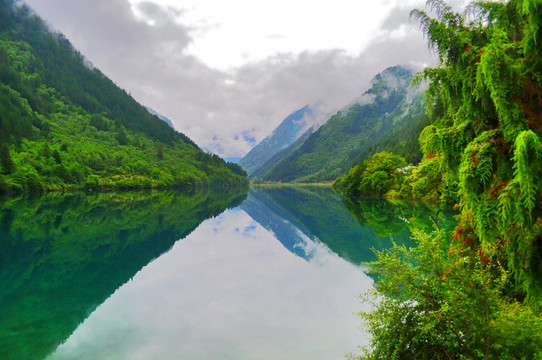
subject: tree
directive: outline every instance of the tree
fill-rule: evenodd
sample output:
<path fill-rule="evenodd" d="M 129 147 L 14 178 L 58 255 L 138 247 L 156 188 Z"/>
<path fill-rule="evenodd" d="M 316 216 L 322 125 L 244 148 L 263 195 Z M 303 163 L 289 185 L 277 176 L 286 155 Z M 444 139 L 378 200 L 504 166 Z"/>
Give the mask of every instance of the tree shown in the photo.
<path fill-rule="evenodd" d="M 125 145 L 129 142 L 128 141 L 126 133 L 124 126 L 120 125 L 119 125 L 116 136 L 117 142 L 118 140 L 119 145 Z"/>
<path fill-rule="evenodd" d="M 428 235 L 417 233 L 418 247 L 413 249 L 398 247 L 378 254 L 378 260 L 369 266 L 381 276 L 373 298 L 375 311 L 362 314 L 372 335 L 372 346 L 363 354 L 365 359 L 542 359 L 542 197 L 539 190 L 542 185 L 542 114 L 542 57 L 540 44 L 542 32 L 542 3 L 538 0 L 512 0 L 505 2 L 477 2 L 469 6 L 467 16 L 456 13 L 441 0 L 427 2 L 436 17 L 415 9 L 411 14 L 419 20 L 430 44 L 439 55 L 439 67 L 426 69 L 418 79 L 430 79 L 427 101 L 431 122 L 420 137 L 424 158 L 419 168 L 438 169 L 442 186 L 430 186 L 427 182 L 430 171 L 416 173 L 413 189 L 457 189 L 461 213 L 457 227 L 449 242 L 441 231 Z"/>
<path fill-rule="evenodd" d="M 446 245 L 446 234 L 438 230 L 431 234 L 414 231 L 417 247 L 408 249 L 404 246 L 395 245 L 390 249 L 377 253 L 378 260 L 369 264 L 372 272 L 380 277 L 375 290 L 362 296 L 365 302 L 372 303 L 376 310 L 360 313 L 371 336 L 371 345 L 359 359 L 542 359 L 542 318 L 516 302 L 502 299 L 501 294 L 507 280 L 507 273 L 501 268 L 489 268 L 477 255 L 460 246 Z"/>
<path fill-rule="evenodd" d="M 42 151 L 42 156 L 46 159 L 48 159 L 51 155 L 50 148 L 48 142 L 46 142 L 43 144 Z"/>
<path fill-rule="evenodd" d="M 52 156 L 57 164 L 61 164 L 62 163 L 62 159 L 60 154 L 58 150 L 56 149 L 55 149 L 52 154 Z"/>
<path fill-rule="evenodd" d="M 428 92 L 428 110 L 432 117 L 432 124 L 424 133 L 425 160 L 438 158 L 445 187 L 457 188 L 462 217 L 459 225 L 492 261 L 503 259 L 510 273 L 516 294 L 542 299 L 542 197 L 538 189 L 542 188 L 541 146 L 542 120 L 542 55 L 541 50 L 542 2 L 535 0 L 513 0 L 506 2 L 476 2 L 469 7 L 468 16 L 457 14 L 442 1 L 434 0 L 428 3 L 437 16 L 433 18 L 423 11 L 415 10 L 410 14 L 419 20 L 431 46 L 439 55 L 440 63 L 438 67 L 425 69 L 420 78 L 431 80 Z"/>
<path fill-rule="evenodd" d="M 404 168 L 407 164 L 404 158 L 386 151 L 374 154 L 370 160 L 362 162 L 350 170 L 349 174 L 335 183 L 335 186 L 343 190 L 348 196 L 354 196 L 362 194 L 369 195 L 383 195 L 387 193 L 392 189 L 399 190 L 404 174 L 398 169 Z"/>
<path fill-rule="evenodd" d="M 164 156 L 163 151 L 163 144 L 159 142 L 156 142 L 156 155 L 159 160 L 163 160 Z"/>
<path fill-rule="evenodd" d="M 215 184 L 219 186 L 246 185 L 249 179 L 230 170 L 225 161 L 221 159 L 214 161 L 185 136 L 177 132 L 151 114 L 98 70 L 91 68 L 64 36 L 49 32 L 45 23 L 26 6 L 15 0 L 0 1 L 0 20 L 0 38 L 0 192 L 17 192 L 66 189 L 73 190 L 83 187 L 87 178 L 87 188 L 113 188 L 129 184 L 134 187 L 173 187 L 178 174 L 191 174 L 190 183 L 194 188 Z M 150 181 L 151 170 L 156 168 L 159 172 L 157 182 Z M 170 162 L 157 164 L 162 156 L 171 158 Z"/>
<path fill-rule="evenodd" d="M 11 157 L 9 147 L 5 144 L 0 144 L 0 164 L 2 165 L 3 173 L 5 174 L 9 174 L 13 171 L 14 164 Z"/>

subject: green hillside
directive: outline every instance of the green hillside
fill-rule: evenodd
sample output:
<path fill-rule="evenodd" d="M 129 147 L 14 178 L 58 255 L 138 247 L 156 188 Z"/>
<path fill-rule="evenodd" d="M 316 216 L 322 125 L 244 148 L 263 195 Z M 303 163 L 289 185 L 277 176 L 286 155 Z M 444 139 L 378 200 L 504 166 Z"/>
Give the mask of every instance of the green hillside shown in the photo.
<path fill-rule="evenodd" d="M 317 131 L 309 136 L 301 145 L 296 144 L 281 154 L 277 162 L 264 164 L 265 172 L 258 171 L 255 181 L 307 182 L 330 181 L 346 173 L 351 166 L 379 151 L 386 150 L 403 155 L 409 162 L 417 163 L 421 157 L 418 142 L 419 133 L 428 123 L 424 107 L 424 95 L 420 88 L 411 88 L 413 73 L 405 68 L 397 66 L 388 69 L 374 78 L 372 88 L 367 91 L 359 102 L 339 112 L 328 120 L 328 122 Z"/>
<path fill-rule="evenodd" d="M 177 187 L 191 189 L 212 184 L 226 186 L 247 183 L 245 173 L 239 166 L 227 163 L 218 157 L 206 154 L 184 135 L 175 131 L 157 117 L 151 114 L 128 94 L 117 86 L 76 51 L 62 34 L 52 34 L 43 21 L 32 13 L 30 9 L 11 0 L 0 0 L 0 191 L 31 191 L 85 188 L 128 188 Z"/>

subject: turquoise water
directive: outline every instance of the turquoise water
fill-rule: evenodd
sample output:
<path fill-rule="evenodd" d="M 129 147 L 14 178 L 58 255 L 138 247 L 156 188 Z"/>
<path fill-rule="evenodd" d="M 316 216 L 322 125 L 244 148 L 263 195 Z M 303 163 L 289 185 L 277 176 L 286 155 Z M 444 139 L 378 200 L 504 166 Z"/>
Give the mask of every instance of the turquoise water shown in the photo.
<path fill-rule="evenodd" d="M 410 245 L 410 227 L 452 226 L 452 215 L 421 204 L 410 203 L 392 204 L 383 200 L 346 201 L 328 188 L 255 188 L 248 193 L 205 192 L 189 195 L 172 192 L 49 195 L 32 198 L 2 198 L 0 209 L 0 278 L 3 285 L 0 294 L 0 359 L 340 359 L 367 341 L 355 313 L 368 308 L 356 296 L 374 285 L 374 280 L 365 274 L 362 262 L 374 259 L 371 248 L 383 249 L 391 245 L 390 238 Z"/>

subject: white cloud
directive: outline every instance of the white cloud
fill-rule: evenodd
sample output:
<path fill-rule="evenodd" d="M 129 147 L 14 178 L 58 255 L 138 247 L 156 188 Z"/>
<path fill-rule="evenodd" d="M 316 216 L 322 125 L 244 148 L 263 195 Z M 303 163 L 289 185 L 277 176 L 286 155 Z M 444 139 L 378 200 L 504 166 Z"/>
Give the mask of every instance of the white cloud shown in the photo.
<path fill-rule="evenodd" d="M 171 119 L 176 129 L 186 134 L 201 146 L 212 150 L 225 157 L 243 156 L 255 145 L 246 138 L 263 139 L 289 114 L 307 104 L 321 101 L 329 112 L 333 112 L 360 96 L 368 87 L 372 76 L 390 66 L 401 64 L 420 65 L 432 60 L 418 25 L 409 21 L 408 14 L 412 7 L 423 7 L 423 1 L 376 0 L 371 2 L 342 0 L 327 2 L 277 0 L 270 2 L 241 1 L 161 0 L 26 0 L 36 11 L 67 36 L 89 60 L 139 101 Z"/>
<path fill-rule="evenodd" d="M 188 0 L 182 2 L 166 0 L 153 0 L 164 5 L 184 9 L 178 19 L 192 29 L 195 41 L 188 47 L 188 52 L 203 60 L 209 66 L 223 70 L 234 68 L 246 63 L 262 61 L 271 55 L 284 52 L 293 53 L 331 49 L 342 49 L 353 55 L 357 54 L 366 47 L 374 36 L 378 34 L 380 25 L 386 17 L 395 1 L 380 1 L 366 2 L 345 0 L 327 1 L 316 1 L 303 0 L 299 1 L 281 0 L 268 1 L 232 0 L 226 2 L 217 0 L 205 1 Z M 148 0 L 129 0 L 133 4 L 143 3 Z"/>

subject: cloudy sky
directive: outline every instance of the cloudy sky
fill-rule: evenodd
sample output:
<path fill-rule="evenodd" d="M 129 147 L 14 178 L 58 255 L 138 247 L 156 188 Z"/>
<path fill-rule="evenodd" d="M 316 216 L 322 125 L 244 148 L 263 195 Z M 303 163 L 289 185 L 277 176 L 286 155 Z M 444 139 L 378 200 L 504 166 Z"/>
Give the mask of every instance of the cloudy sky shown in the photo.
<path fill-rule="evenodd" d="M 150 107 L 172 120 L 176 129 L 186 134 L 199 145 L 227 158 L 241 157 L 266 136 L 288 115 L 308 104 L 318 103 L 324 113 L 332 113 L 362 94 L 368 87 L 373 76 L 387 67 L 399 64 L 420 68 L 435 61 L 416 22 L 408 20 L 412 8 L 424 8 L 425 0 L 324 0 L 320 1 L 296 0 L 227 0 L 25 0 L 55 30 L 64 33 L 74 46 L 97 67 L 141 103 Z"/>

